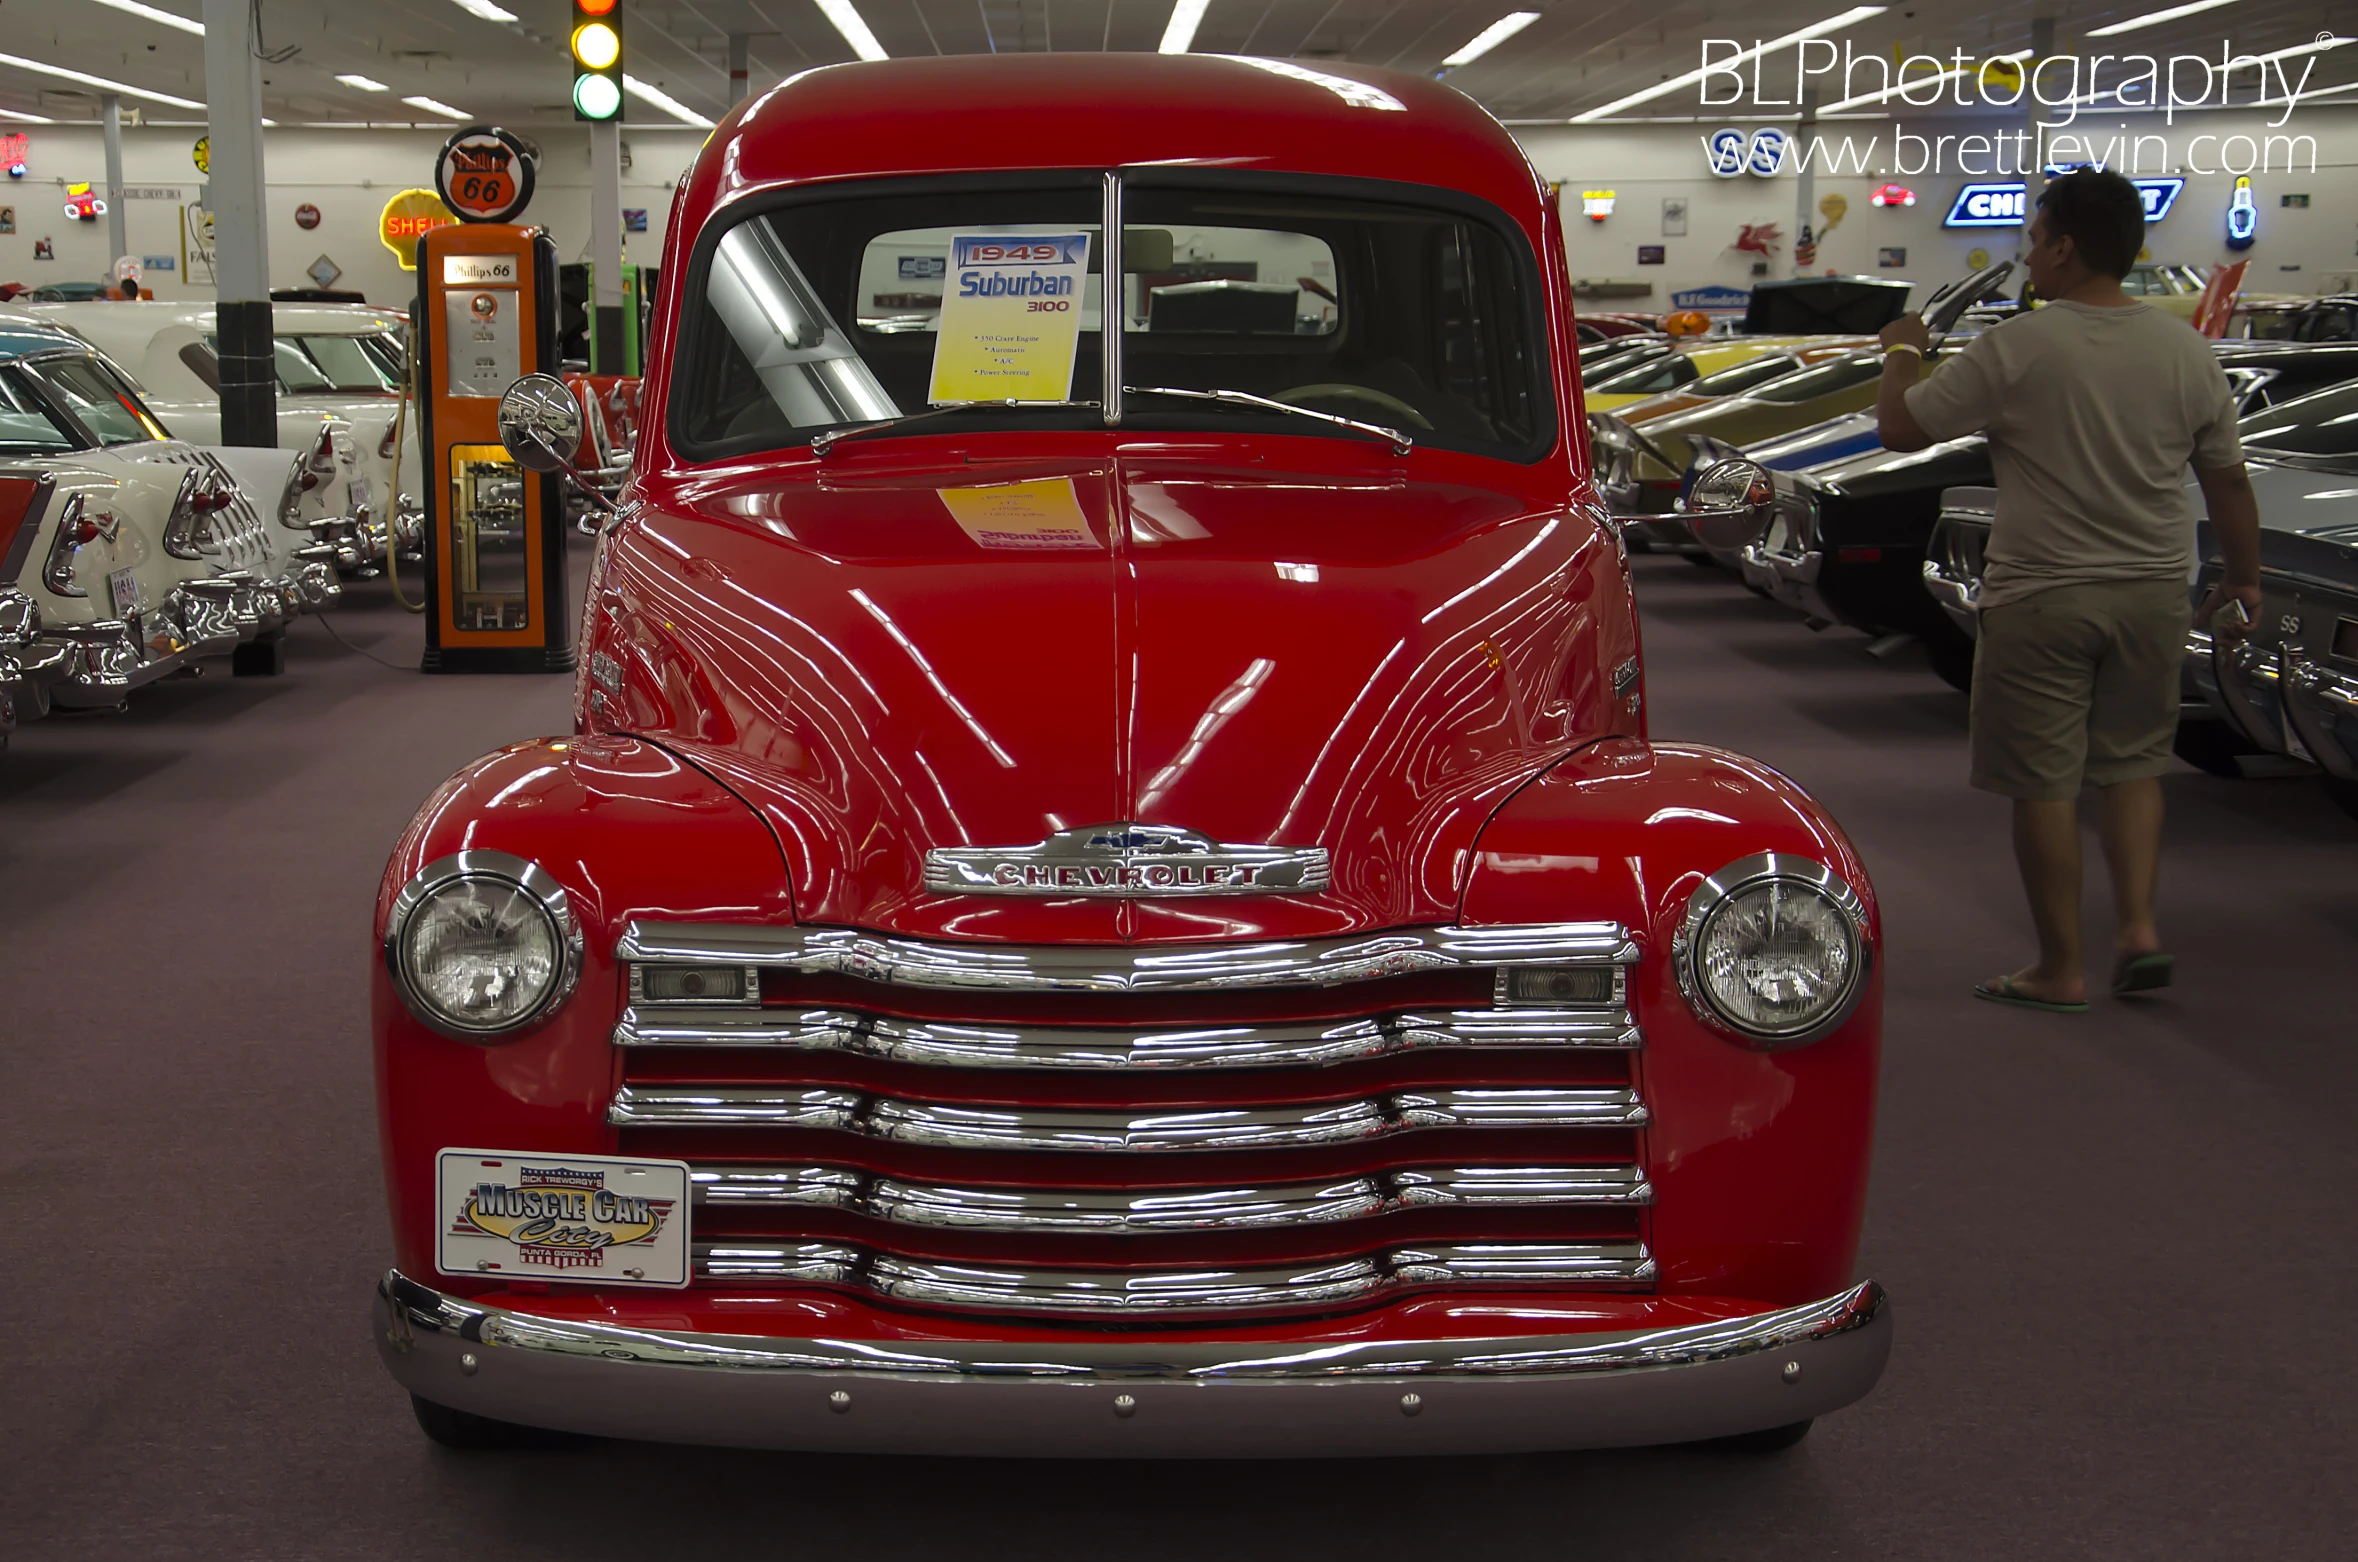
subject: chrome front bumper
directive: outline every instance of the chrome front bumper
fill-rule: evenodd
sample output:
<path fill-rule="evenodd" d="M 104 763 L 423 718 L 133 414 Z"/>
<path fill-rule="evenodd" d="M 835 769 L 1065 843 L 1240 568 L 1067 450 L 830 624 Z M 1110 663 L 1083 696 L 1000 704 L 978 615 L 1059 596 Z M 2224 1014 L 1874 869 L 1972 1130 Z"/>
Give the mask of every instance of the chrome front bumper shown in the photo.
<path fill-rule="evenodd" d="M 1773 599 L 1813 619 L 1832 623 L 1836 617 L 1816 587 L 1823 563 L 1823 552 L 1813 549 L 1796 554 L 1771 550 L 1760 542 L 1743 548 L 1738 565 L 1745 582 L 1767 593 Z"/>
<path fill-rule="evenodd" d="M 1300 1457 L 1539 1451 L 1694 1441 L 1787 1425 L 1852 1404 L 1875 1386 L 1889 1354 L 1891 1322 L 1886 1293 L 1872 1280 L 1818 1302 L 1712 1323 L 1644 1331 L 1422 1342 L 1322 1344 L 1241 1338 L 1157 1346 L 1100 1334 L 1049 1343 L 942 1344 L 677 1333 L 479 1307 L 389 1271 L 377 1285 L 373 1332 L 395 1380 L 423 1399 L 500 1420 L 606 1436 L 769 1449 L 1014 1457 Z"/>
<path fill-rule="evenodd" d="M 1977 581 L 1961 579 L 1947 572 L 1938 560 L 1928 558 L 1922 566 L 1922 577 L 1926 591 L 1955 626 L 1969 638 L 1978 638 Z"/>
<path fill-rule="evenodd" d="M 2194 681 L 2244 737 L 2268 751 L 2315 763 L 2329 775 L 2358 780 L 2358 677 L 2324 664 L 2298 645 L 2260 644 L 2248 639 L 2217 643 L 2198 628 L 2190 637 L 2188 654 Z"/>

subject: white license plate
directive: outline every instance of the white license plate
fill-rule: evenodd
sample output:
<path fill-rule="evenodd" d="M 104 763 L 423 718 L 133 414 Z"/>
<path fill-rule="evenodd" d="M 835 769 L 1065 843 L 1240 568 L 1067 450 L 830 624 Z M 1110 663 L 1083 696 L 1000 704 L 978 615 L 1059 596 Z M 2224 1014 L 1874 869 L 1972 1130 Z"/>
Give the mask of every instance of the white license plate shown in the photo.
<path fill-rule="evenodd" d="M 615 1285 L 681 1287 L 688 1283 L 690 1204 L 686 1162 L 454 1148 L 439 1152 L 437 1170 L 438 1267 L 445 1273 Z"/>
<path fill-rule="evenodd" d="M 125 567 L 109 572 L 108 583 L 115 618 L 128 619 L 141 610 L 140 589 L 133 567 Z"/>

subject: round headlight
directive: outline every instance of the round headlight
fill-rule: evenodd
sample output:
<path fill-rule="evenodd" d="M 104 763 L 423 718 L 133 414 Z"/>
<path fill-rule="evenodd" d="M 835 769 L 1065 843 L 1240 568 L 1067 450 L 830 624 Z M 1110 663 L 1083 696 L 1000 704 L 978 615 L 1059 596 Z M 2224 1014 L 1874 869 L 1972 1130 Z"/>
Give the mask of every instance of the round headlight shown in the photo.
<path fill-rule="evenodd" d="M 470 850 L 431 863 L 404 887 L 387 922 L 386 959 L 398 991 L 411 1011 L 428 1026 L 459 1039 L 488 1040 L 519 1031 L 545 1016 L 567 997 L 579 972 L 581 937 L 563 888 L 540 866 L 501 852 Z"/>
<path fill-rule="evenodd" d="M 1678 976 L 1691 1005 L 1707 1021 L 1760 1045 L 1796 1045 L 1822 1038 L 1849 1016 L 1864 988 L 1869 952 L 1864 905 L 1852 888 L 1817 861 L 1781 854 L 1763 854 L 1734 863 L 1707 878 L 1692 896 L 1675 951 Z"/>

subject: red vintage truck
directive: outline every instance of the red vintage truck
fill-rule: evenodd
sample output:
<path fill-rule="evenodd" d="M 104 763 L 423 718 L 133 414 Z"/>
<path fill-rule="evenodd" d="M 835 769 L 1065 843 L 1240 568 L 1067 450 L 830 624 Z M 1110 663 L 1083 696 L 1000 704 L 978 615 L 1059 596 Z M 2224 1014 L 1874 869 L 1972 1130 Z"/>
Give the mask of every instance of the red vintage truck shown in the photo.
<path fill-rule="evenodd" d="M 1864 866 L 1833 820 L 1786 778 L 1734 753 L 1648 741 L 1637 622 L 1623 550 L 1591 482 L 1556 201 L 1497 122 L 1434 81 L 1343 65 L 1206 57 L 1026 55 L 852 64 L 803 72 L 729 115 L 678 188 L 632 474 L 601 532 L 587 591 L 574 731 L 485 756 L 436 791 L 397 844 L 379 894 L 373 1014 L 393 1252 L 373 1312 L 381 1355 L 436 1440 L 481 1447 L 534 1428 L 784 1449 L 1063 1455 L 1279 1455 L 1575 1448 L 1731 1437 L 1779 1447 L 1872 1388 L 1890 1348 L 1885 1293 L 1856 1274 L 1880 1046 L 1879 926 Z M 502 404 L 510 451 L 547 470 L 578 448 L 562 386 L 526 380 Z M 1695 516 L 1756 519 L 1768 485 L 1738 462 L 1697 485 Z"/>

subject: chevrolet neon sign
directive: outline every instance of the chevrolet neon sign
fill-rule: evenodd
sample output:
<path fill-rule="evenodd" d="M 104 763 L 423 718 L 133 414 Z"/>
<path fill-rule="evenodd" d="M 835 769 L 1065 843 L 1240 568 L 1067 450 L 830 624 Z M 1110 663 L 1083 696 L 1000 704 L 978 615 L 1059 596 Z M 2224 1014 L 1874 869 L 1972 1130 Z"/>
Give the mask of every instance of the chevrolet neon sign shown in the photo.
<path fill-rule="evenodd" d="M 2025 185 L 2020 181 L 1967 183 L 1959 191 L 1942 225 L 1950 228 L 2019 227 L 2028 219 Z M 2186 182 L 2181 176 L 2132 179 L 2143 200 L 2147 223 L 2157 222 L 2169 213 Z"/>

